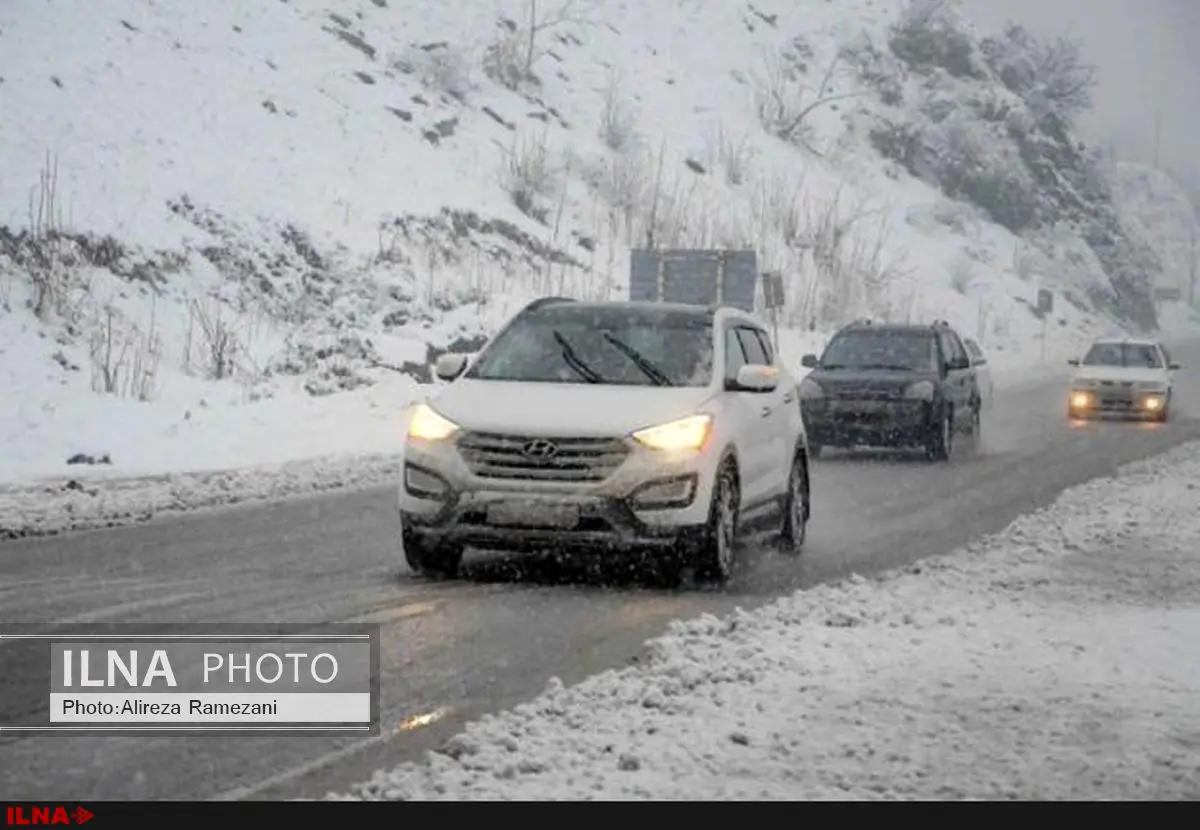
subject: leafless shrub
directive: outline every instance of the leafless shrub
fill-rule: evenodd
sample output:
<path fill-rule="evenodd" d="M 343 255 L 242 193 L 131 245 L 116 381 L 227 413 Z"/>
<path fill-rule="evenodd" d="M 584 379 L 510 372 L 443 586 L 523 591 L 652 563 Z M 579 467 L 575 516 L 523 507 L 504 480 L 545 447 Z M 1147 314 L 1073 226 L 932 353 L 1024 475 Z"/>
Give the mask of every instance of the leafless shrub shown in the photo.
<path fill-rule="evenodd" d="M 587 23 L 585 4 L 576 0 L 567 0 L 552 8 L 540 8 L 537 0 L 527 0 L 524 20 L 519 24 L 508 20 L 502 21 L 500 35 L 485 51 L 483 65 L 485 74 L 494 81 L 513 91 L 519 91 L 530 85 L 537 86 L 541 83 L 534 72 L 535 64 L 545 53 L 541 35 L 549 30 L 573 24 Z"/>
<path fill-rule="evenodd" d="M 512 148 L 507 152 L 503 174 L 503 187 L 517 208 L 527 216 L 545 222 L 548 211 L 542 206 L 542 201 L 556 193 L 558 176 L 551 157 L 547 135 L 544 133 L 536 138 L 521 135 L 515 139 Z"/>
<path fill-rule="evenodd" d="M 966 295 L 969 289 L 974 282 L 976 277 L 972 260 L 964 254 L 958 257 L 951 263 L 949 272 L 950 282 L 953 289 L 960 294 Z"/>
<path fill-rule="evenodd" d="M 835 92 L 835 76 L 841 56 L 835 55 L 828 64 L 816 88 L 810 89 L 804 81 L 804 73 L 789 53 L 779 53 L 767 59 L 765 69 L 757 77 L 754 89 L 754 104 L 757 117 L 763 128 L 776 137 L 787 142 L 799 145 L 818 155 L 809 142 L 809 132 L 806 120 L 814 111 L 835 102 L 861 95 L 861 91 Z"/>
<path fill-rule="evenodd" d="M 886 298 L 892 284 L 902 273 L 902 262 L 887 256 L 891 229 L 887 212 L 862 200 L 844 201 L 844 192 L 840 189 L 826 201 L 807 199 L 802 209 L 806 222 L 799 244 L 810 256 L 817 288 L 814 308 L 802 309 L 803 316 L 816 318 L 827 324 L 837 325 L 858 314 L 878 312 L 887 306 Z"/>
<path fill-rule="evenodd" d="M 415 77 L 428 89 L 445 94 L 462 102 L 474 88 L 473 77 L 473 58 L 461 48 L 447 43 L 436 43 L 423 45 L 411 45 L 391 61 L 393 68 Z"/>
<path fill-rule="evenodd" d="M 600 115 L 598 135 L 603 144 L 611 150 L 618 153 L 628 151 L 636 142 L 636 119 L 632 110 L 622 94 L 621 87 L 616 77 L 612 77 L 606 87 Z"/>
<path fill-rule="evenodd" d="M 45 319 L 52 312 L 60 312 L 66 303 L 75 264 L 69 255 L 70 240 L 63 235 L 64 224 L 59 196 L 59 170 L 57 157 L 47 152 L 44 166 L 39 172 L 39 182 L 30 192 L 28 208 L 28 239 L 24 249 L 27 255 L 22 263 L 28 271 L 33 287 L 33 313 L 40 319 Z"/>
<path fill-rule="evenodd" d="M 720 166 L 723 170 L 726 183 L 732 186 L 742 185 L 746 180 L 749 173 L 751 157 L 751 146 L 749 137 L 745 135 L 736 138 L 729 134 L 723 127 L 719 127 L 710 142 L 709 161 L 712 166 Z"/>
<path fill-rule="evenodd" d="M 213 380 L 221 380 L 233 377 L 241 350 L 240 343 L 233 326 L 224 316 L 224 305 L 213 299 L 208 301 L 192 300 L 188 304 L 189 317 L 185 343 L 185 366 L 198 368 L 204 377 Z"/>
<path fill-rule="evenodd" d="M 162 356 L 162 342 L 157 330 L 156 311 L 152 305 L 149 323 L 144 331 L 135 325 L 126 330 L 122 325 L 122 319 L 111 304 L 106 305 L 95 321 L 96 325 L 89 340 L 89 359 L 91 367 L 91 387 L 95 392 L 146 401 L 153 399 L 157 393 L 158 374 Z"/>

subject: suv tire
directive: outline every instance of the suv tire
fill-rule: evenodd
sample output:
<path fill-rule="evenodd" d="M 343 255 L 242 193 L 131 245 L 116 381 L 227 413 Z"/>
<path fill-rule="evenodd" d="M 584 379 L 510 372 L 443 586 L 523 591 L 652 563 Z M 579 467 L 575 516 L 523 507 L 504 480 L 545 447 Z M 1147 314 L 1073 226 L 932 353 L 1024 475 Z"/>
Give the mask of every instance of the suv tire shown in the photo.
<path fill-rule="evenodd" d="M 799 553 L 805 543 L 810 512 L 810 484 L 806 457 L 803 452 L 797 452 L 793 460 L 788 481 L 788 490 L 783 502 L 783 518 L 780 539 L 781 546 L 789 553 Z"/>
<path fill-rule="evenodd" d="M 405 561 L 412 571 L 426 577 L 441 578 L 452 578 L 457 576 L 464 552 L 462 545 L 431 544 L 407 528 L 402 526 L 401 541 Z"/>
<path fill-rule="evenodd" d="M 697 542 L 691 556 L 698 577 L 720 583 L 726 582 L 732 574 L 738 523 L 740 496 L 735 468 L 731 462 L 725 460 L 718 470 L 713 487 L 709 519 L 701 537 Z"/>
<path fill-rule="evenodd" d="M 947 461 L 952 450 L 953 436 L 953 411 L 948 407 L 943 407 L 936 418 L 927 426 L 927 435 L 925 449 L 927 457 L 933 461 Z"/>

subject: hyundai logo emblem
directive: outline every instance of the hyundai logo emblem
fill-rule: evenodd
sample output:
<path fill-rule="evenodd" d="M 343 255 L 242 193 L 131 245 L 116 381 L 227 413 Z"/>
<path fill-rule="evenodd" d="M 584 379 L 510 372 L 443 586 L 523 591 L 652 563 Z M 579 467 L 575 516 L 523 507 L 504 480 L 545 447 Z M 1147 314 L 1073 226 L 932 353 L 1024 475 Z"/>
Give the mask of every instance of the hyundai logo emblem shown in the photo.
<path fill-rule="evenodd" d="M 527 442 L 523 447 L 523 454 L 530 458 L 543 459 L 550 459 L 557 455 L 559 448 L 554 442 L 543 439 L 537 439 Z"/>

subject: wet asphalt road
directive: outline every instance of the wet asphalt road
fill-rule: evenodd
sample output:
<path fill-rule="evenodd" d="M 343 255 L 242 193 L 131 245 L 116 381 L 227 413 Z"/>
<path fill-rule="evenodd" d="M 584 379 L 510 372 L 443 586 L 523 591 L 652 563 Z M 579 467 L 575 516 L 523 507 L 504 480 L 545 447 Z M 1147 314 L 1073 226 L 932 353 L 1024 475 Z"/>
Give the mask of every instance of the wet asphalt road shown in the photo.
<path fill-rule="evenodd" d="M 942 465 L 893 454 L 831 453 L 813 466 L 814 514 L 806 553 L 796 559 L 754 542 L 744 547 L 738 576 L 724 589 L 655 590 L 622 573 L 595 573 L 582 562 L 550 563 L 491 556 L 478 561 L 456 583 L 427 583 L 409 574 L 398 556 L 393 491 L 384 489 L 244 507 L 95 533 L 0 544 L 0 622 L 377 622 L 383 625 L 381 689 L 385 735 L 379 739 L 219 737 L 166 738 L 21 737 L 0 742 L 0 788 L 10 800 L 267 798 L 316 797 L 363 779 L 376 768 L 419 757 L 479 715 L 514 705 L 539 693 L 554 675 L 569 683 L 640 658 L 643 641 L 662 632 L 669 620 L 763 604 L 784 593 L 848 575 L 895 567 L 950 550 L 1051 501 L 1062 489 L 1200 436 L 1200 344 L 1179 344 L 1173 351 L 1185 365 L 1178 378 L 1172 422 L 1164 425 L 1111 422 L 1072 424 L 1064 418 L 1064 380 L 1000 389 L 979 441 L 959 436 L 952 460 Z M 423 714 L 428 725 L 399 731 L 397 724 Z"/>

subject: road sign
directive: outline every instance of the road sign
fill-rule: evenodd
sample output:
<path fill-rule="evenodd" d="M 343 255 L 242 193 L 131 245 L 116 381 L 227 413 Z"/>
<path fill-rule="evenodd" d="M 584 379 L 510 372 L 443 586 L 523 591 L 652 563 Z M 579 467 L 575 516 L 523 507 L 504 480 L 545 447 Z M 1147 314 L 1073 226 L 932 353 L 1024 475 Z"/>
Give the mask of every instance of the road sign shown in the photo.
<path fill-rule="evenodd" d="M 783 307 L 785 303 L 784 290 L 782 275 L 776 272 L 762 274 L 764 305 L 766 309 L 775 309 Z"/>
<path fill-rule="evenodd" d="M 1037 312 L 1042 315 L 1050 314 L 1053 310 L 1053 301 L 1054 297 L 1053 292 L 1047 289 L 1039 289 L 1037 297 Z"/>
<path fill-rule="evenodd" d="M 756 283 L 758 276 L 756 252 L 752 250 L 633 249 L 630 261 L 630 300 L 672 302 L 700 305 L 721 304 L 751 312 L 755 310 Z"/>

